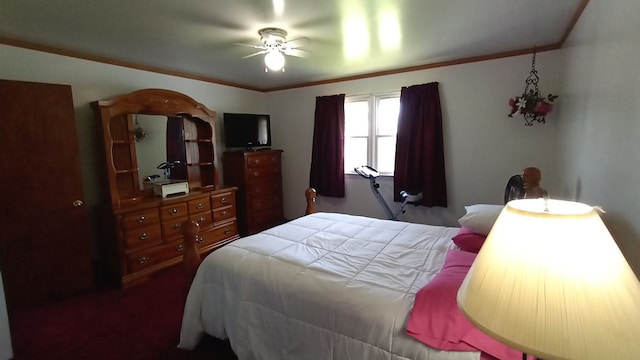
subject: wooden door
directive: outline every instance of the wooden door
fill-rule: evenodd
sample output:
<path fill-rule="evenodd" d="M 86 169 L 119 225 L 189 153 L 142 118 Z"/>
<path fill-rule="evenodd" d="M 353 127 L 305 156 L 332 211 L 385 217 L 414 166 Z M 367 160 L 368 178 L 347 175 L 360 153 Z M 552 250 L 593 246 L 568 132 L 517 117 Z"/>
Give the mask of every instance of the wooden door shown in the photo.
<path fill-rule="evenodd" d="M 7 304 L 9 310 L 63 298 L 71 294 L 82 292 L 93 286 L 93 274 L 91 262 L 91 243 L 87 212 L 83 203 L 83 192 L 81 179 L 79 153 L 71 88 L 67 85 L 59 85 L 0 80 L 0 267 L 4 281 Z"/>

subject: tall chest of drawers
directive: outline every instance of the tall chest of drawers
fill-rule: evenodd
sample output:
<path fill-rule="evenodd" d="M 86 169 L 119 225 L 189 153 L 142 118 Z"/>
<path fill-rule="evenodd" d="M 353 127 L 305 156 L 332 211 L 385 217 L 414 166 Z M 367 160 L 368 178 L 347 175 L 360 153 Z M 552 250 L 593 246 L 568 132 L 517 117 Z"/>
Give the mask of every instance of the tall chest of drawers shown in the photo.
<path fill-rule="evenodd" d="M 250 235 L 284 222 L 281 161 L 282 155 L 282 150 L 259 150 L 257 151 L 240 151 L 226 152 L 223 158 L 224 184 L 238 187 L 238 220 L 240 235 Z"/>
<path fill-rule="evenodd" d="M 120 276 L 120 283 L 125 287 L 143 280 L 155 272 L 172 265 L 182 262 L 184 248 L 182 230 L 182 225 L 188 221 L 196 221 L 200 227 L 196 241 L 199 253 L 203 254 L 239 238 L 236 217 L 236 203 L 235 199 L 236 187 L 223 187 L 209 191 L 196 191 L 183 196 L 166 199 L 152 199 L 140 203 L 135 206 L 119 209 L 114 212 L 115 225 L 118 240 L 113 250 L 115 263 Z"/>

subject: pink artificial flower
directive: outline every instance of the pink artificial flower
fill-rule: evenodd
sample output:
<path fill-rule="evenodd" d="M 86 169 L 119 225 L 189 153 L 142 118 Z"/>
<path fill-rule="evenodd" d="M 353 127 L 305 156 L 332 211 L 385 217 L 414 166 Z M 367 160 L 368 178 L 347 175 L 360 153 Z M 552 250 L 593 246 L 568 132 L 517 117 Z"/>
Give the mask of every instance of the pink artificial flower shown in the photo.
<path fill-rule="evenodd" d="M 550 112 L 551 112 L 552 108 L 552 105 L 543 101 L 541 101 L 537 103 L 534 109 L 535 112 L 540 114 L 545 115 Z"/>

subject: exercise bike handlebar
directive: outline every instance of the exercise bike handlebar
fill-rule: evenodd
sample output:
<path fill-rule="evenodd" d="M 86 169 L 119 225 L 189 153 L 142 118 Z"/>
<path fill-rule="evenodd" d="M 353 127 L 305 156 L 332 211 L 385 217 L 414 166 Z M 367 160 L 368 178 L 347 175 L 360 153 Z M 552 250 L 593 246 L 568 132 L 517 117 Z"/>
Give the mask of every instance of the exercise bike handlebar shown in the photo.
<path fill-rule="evenodd" d="M 372 178 L 376 178 L 379 176 L 379 172 L 375 169 L 367 165 L 357 167 L 353 170 L 360 175 L 365 178 L 371 179 Z"/>

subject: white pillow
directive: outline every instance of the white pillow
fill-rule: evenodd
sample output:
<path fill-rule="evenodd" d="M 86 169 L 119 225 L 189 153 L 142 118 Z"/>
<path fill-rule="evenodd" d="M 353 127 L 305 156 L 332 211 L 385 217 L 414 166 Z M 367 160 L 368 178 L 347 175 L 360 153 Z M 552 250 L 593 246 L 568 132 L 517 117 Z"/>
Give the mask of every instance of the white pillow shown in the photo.
<path fill-rule="evenodd" d="M 476 205 L 465 206 L 466 214 L 458 220 L 461 226 L 471 229 L 475 233 L 486 235 L 488 234 L 497 218 L 504 207 L 504 205 L 481 204 L 474 204 Z"/>

